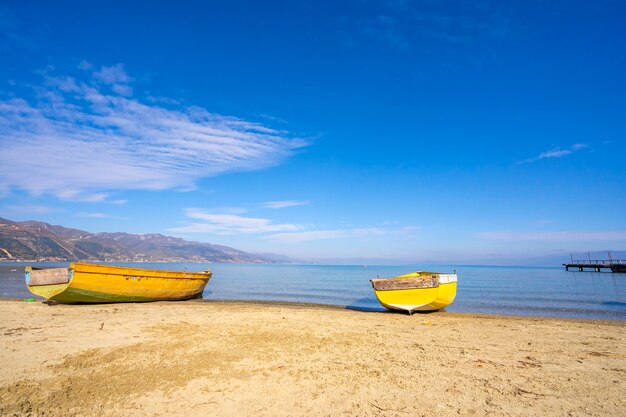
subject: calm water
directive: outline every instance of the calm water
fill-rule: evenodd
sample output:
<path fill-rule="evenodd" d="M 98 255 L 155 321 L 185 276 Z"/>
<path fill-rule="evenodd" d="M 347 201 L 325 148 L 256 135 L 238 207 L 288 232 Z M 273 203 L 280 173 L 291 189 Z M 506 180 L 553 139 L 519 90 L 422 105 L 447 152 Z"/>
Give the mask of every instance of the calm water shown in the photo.
<path fill-rule="evenodd" d="M 560 268 L 453 266 L 367 266 L 271 265 L 210 264 L 213 276 L 202 297 L 208 300 L 262 300 L 302 302 L 337 305 L 356 309 L 385 311 L 376 300 L 368 280 L 377 276 L 386 277 L 421 269 L 450 272 L 456 269 L 459 279 L 457 297 L 454 304 L 448 307 L 446 311 L 599 319 L 626 320 L 626 274 L 583 272 L 567 272 Z M 1 263 L 0 268 L 0 298 L 23 298 L 32 296 L 25 287 L 23 269 L 25 264 Z M 148 264 L 126 264 L 124 265 L 161 269 L 198 271 L 206 268 L 206 264 Z M 68 263 L 38 265 L 67 267 Z"/>

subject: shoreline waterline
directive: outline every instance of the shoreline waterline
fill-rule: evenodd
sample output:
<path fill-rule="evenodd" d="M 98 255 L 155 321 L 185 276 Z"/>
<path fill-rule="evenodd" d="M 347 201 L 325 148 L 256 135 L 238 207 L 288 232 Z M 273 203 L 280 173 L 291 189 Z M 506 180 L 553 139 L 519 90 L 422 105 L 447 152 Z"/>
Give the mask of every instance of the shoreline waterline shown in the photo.
<path fill-rule="evenodd" d="M 415 270 L 458 271 L 458 290 L 455 302 L 446 308 L 446 312 L 536 317 L 555 317 L 602 320 L 626 321 L 626 274 L 602 272 L 568 272 L 556 267 L 482 267 L 457 265 L 379 266 L 283 265 L 184 263 L 112 263 L 112 264 L 150 268 L 194 271 L 209 268 L 213 271 L 213 276 L 202 295 L 205 300 L 274 301 L 280 303 L 290 302 L 337 306 L 342 308 L 366 311 L 385 311 L 376 298 L 369 282 L 371 278 L 391 276 Z M 22 298 L 33 297 L 24 284 L 23 263 L 8 265 L 0 265 L 0 298 Z M 66 267 L 67 263 L 34 264 L 45 267 Z"/>
<path fill-rule="evenodd" d="M 137 306 L 155 304 L 183 304 L 210 304 L 220 307 L 225 306 L 235 308 L 239 307 L 282 308 L 289 310 L 299 310 L 340 311 L 379 315 L 403 316 L 427 319 L 440 316 L 465 319 L 522 320 L 528 320 L 532 322 L 551 321 L 575 322 L 622 327 L 626 320 L 616 319 L 597 319 L 551 316 L 523 315 L 488 313 L 460 312 L 452 312 L 445 309 L 434 311 L 421 311 L 413 312 L 410 316 L 407 312 L 384 309 L 361 309 L 338 305 L 301 302 L 266 300 L 242 300 L 220 299 L 205 299 L 201 298 L 179 301 L 169 301 L 163 300 L 143 302 L 119 303 L 89 303 L 67 304 L 47 301 L 39 297 L 33 296 L 37 303 L 45 304 L 50 307 L 61 306 L 76 307 L 101 306 L 118 306 L 128 304 Z M 24 302 L 23 298 L 14 298 L 0 298 L 0 303 L 11 302 Z"/>

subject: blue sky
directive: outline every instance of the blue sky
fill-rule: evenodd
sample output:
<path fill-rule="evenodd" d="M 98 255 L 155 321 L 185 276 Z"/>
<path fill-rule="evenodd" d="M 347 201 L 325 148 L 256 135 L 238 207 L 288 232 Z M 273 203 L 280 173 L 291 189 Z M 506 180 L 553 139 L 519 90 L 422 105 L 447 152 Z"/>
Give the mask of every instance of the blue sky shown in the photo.
<path fill-rule="evenodd" d="M 519 259 L 589 250 L 626 250 L 626 25 L 625 2 L 519 1 L 506 2 L 440 1 L 131 2 L 25 2 L 8 0 L 0 4 L 0 216 L 16 221 L 34 219 L 95 232 L 161 233 L 258 252 L 272 252 L 306 260 L 369 259 L 403 263 L 438 262 L 512 263 Z"/>

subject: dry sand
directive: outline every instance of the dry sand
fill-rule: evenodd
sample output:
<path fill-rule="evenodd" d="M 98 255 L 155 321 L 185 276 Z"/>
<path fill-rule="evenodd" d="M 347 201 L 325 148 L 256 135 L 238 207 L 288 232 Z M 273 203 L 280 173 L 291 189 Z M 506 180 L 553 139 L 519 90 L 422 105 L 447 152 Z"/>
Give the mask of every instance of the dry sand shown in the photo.
<path fill-rule="evenodd" d="M 101 305 L 53 305 L 0 300 L 0 415 L 5 416 L 210 416 L 447 416 L 462 415 L 491 416 L 624 416 L 626 408 L 626 323 L 439 313 L 423 314 L 368 313 L 320 306 L 239 302 L 192 302 Z"/>

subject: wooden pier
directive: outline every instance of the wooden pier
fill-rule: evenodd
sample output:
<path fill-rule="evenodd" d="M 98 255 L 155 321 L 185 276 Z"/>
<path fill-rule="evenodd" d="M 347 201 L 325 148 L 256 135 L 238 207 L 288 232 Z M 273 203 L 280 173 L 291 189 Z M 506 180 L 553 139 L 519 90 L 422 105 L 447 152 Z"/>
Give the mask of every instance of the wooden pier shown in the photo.
<path fill-rule="evenodd" d="M 572 262 L 563 264 L 567 272 L 571 268 L 577 268 L 581 272 L 587 269 L 592 269 L 596 272 L 601 272 L 602 269 L 609 269 L 613 272 L 617 272 L 626 273 L 626 260 L 588 260 L 572 260 Z"/>

